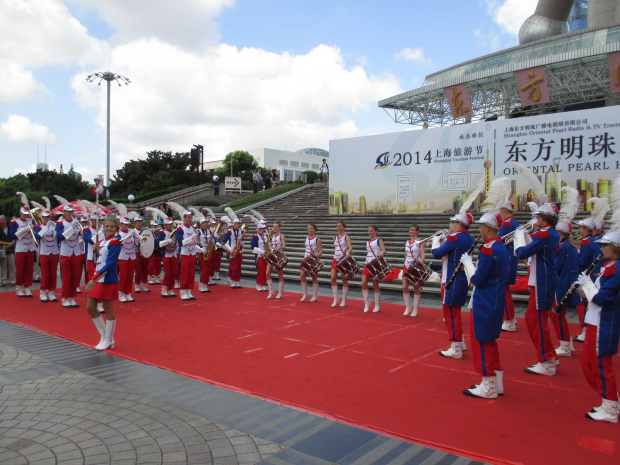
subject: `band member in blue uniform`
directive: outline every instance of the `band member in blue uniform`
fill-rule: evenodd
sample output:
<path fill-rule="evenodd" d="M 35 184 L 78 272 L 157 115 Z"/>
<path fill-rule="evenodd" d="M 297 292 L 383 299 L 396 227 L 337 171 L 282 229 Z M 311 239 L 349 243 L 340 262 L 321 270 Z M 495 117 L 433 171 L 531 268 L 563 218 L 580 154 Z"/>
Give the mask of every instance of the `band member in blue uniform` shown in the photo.
<path fill-rule="evenodd" d="M 514 305 L 510 286 L 516 283 L 518 260 L 514 253 L 514 245 L 511 243 L 507 245 L 510 257 L 509 272 L 506 288 L 506 299 L 504 315 L 504 321 L 502 325 L 502 331 L 515 332 L 516 330 L 517 321 L 514 314 Z M 513 215 L 514 209 L 514 204 L 510 201 L 506 201 L 501 205 L 500 212 L 503 219 L 499 232 L 499 236 L 502 237 L 513 232 L 520 225 Z"/>
<path fill-rule="evenodd" d="M 602 398 L 602 404 L 586 414 L 586 417 L 594 420 L 618 423 L 619 409 L 618 393 L 612 356 L 617 354 L 620 340 L 620 270 L 618 266 L 620 259 L 620 232 L 616 228 L 599 239 L 605 259 L 609 260 L 603 267 L 601 275 L 594 281 L 583 272 L 578 279 L 581 289 L 589 304 L 585 319 L 587 330 L 581 360 L 582 368 L 587 382 Z"/>
<path fill-rule="evenodd" d="M 501 368 L 497 340 L 500 336 L 506 299 L 506 282 L 509 277 L 510 256 L 507 248 L 503 243 L 498 233 L 503 221 L 502 215 L 494 213 L 485 213 L 478 222 L 480 226 L 480 234 L 485 243 L 480 249 L 477 267 L 472 263 L 472 257 L 468 254 L 463 254 L 460 260 L 463 264 L 468 280 L 475 286 L 470 303 L 470 318 L 471 344 L 476 371 L 483 377 L 481 383 L 463 391 L 466 396 L 485 398 L 496 398 L 503 393 L 503 372 Z"/>
<path fill-rule="evenodd" d="M 464 343 L 461 319 L 461 307 L 465 304 L 469 286 L 465 272 L 461 270 L 449 290 L 443 289 L 443 285 L 451 278 L 460 262 L 461 256 L 467 252 L 474 243 L 474 239 L 468 230 L 473 221 L 473 217 L 468 213 L 459 213 L 451 218 L 450 233 L 447 238 L 442 234 L 435 236 L 432 242 L 432 252 L 433 258 L 443 258 L 442 276 L 443 312 L 451 346 L 448 350 L 440 351 L 441 356 L 461 359 Z"/>
<path fill-rule="evenodd" d="M 555 265 L 555 259 L 559 243 L 559 236 L 554 226 L 557 225 L 559 210 L 555 204 L 545 203 L 538 208 L 535 213 L 539 229 L 531 234 L 531 242 L 526 244 L 525 230 L 521 229 L 515 230 L 514 243 L 515 252 L 520 260 L 531 258 L 529 281 L 530 295 L 525 318 L 530 337 L 536 349 L 538 363 L 525 369 L 526 373 L 552 376 L 556 374 L 556 354 L 552 343 L 548 326 L 549 311 L 553 308 L 557 283 L 557 273 Z"/>

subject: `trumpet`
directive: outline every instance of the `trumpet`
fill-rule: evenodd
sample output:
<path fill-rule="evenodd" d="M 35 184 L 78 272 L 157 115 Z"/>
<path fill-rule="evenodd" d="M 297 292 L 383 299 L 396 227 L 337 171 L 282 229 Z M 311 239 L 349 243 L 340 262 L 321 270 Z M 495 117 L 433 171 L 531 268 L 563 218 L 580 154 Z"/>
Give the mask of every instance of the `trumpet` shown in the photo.
<path fill-rule="evenodd" d="M 514 240 L 514 236 L 517 230 L 521 230 L 527 233 L 531 232 L 533 228 L 536 224 L 536 222 L 530 221 L 523 226 L 519 226 L 513 231 L 501 237 L 502 241 L 507 245 L 507 244 L 511 244 Z"/>
<path fill-rule="evenodd" d="M 432 240 L 435 236 L 443 234 L 443 235 L 447 235 L 450 233 L 450 229 L 446 229 L 438 231 L 429 237 L 419 242 L 419 245 L 422 245 L 432 241 Z"/>

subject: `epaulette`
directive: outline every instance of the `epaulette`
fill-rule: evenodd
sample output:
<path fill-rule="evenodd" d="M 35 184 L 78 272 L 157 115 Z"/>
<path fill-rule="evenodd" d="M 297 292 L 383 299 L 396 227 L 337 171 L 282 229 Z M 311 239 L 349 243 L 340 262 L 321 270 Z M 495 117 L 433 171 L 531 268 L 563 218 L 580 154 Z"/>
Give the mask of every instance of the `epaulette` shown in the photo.
<path fill-rule="evenodd" d="M 616 271 L 616 262 L 613 262 L 608 265 L 605 266 L 603 272 L 603 276 L 607 276 L 606 277 L 614 275 Z"/>
<path fill-rule="evenodd" d="M 511 221 L 508 219 L 503 221 L 503 226 L 508 227 L 512 226 L 511 225 Z"/>
<path fill-rule="evenodd" d="M 481 253 L 487 256 L 491 256 L 493 252 L 492 247 L 493 249 L 494 242 L 489 242 L 491 243 L 484 244 L 484 245 L 480 250 Z"/>
<path fill-rule="evenodd" d="M 10 225 L 18 224 L 17 223 L 17 221 L 15 220 L 11 220 Z"/>
<path fill-rule="evenodd" d="M 109 246 L 113 246 L 121 244 L 120 240 L 118 238 L 114 238 L 116 239 L 111 240 L 109 244 Z"/>
<path fill-rule="evenodd" d="M 454 242 L 458 240 L 458 236 L 457 233 L 451 233 L 447 238 L 449 241 Z"/>
<path fill-rule="evenodd" d="M 177 229 L 177 231 L 183 231 L 183 228 L 180 226 L 178 226 Z"/>
<path fill-rule="evenodd" d="M 542 229 L 540 230 L 535 232 L 532 236 L 533 237 L 538 237 L 542 239 L 545 239 L 550 236 L 548 230 L 544 229 Z"/>
<path fill-rule="evenodd" d="M 588 245 L 590 242 L 589 237 L 587 237 L 583 239 L 580 244 L 581 246 Z"/>

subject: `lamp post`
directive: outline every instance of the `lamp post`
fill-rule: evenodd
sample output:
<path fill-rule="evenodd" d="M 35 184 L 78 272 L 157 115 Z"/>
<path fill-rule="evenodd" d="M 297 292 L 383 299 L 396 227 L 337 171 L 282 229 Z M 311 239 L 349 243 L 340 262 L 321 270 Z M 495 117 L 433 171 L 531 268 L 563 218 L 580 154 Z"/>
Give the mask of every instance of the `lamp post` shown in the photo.
<path fill-rule="evenodd" d="M 98 85 L 100 85 L 102 80 L 107 82 L 107 134 L 106 171 L 106 193 L 109 197 L 109 192 L 107 189 L 110 184 L 110 89 L 112 81 L 116 81 L 121 88 L 121 83 L 128 85 L 131 81 L 127 78 L 121 75 L 107 71 L 108 72 L 99 72 L 91 74 L 85 79 L 89 82 L 93 82 L 98 81 Z"/>
<path fill-rule="evenodd" d="M 231 153 L 231 179 L 233 176 L 233 164 L 234 154 Z"/>

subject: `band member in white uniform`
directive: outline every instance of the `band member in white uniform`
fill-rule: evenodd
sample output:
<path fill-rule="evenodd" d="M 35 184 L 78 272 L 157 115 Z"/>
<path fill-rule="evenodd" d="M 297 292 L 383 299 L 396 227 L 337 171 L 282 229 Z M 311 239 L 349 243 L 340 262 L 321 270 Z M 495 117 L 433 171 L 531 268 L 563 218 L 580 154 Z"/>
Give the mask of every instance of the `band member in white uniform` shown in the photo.
<path fill-rule="evenodd" d="M 177 297 L 173 290 L 179 273 L 178 245 L 176 232 L 172 218 L 167 217 L 164 221 L 165 229 L 159 232 L 158 243 L 162 250 L 163 263 L 164 267 L 164 278 L 162 284 L 161 296 L 165 298 Z"/>
<path fill-rule="evenodd" d="M 272 251 L 282 251 L 286 249 L 285 241 L 285 237 L 281 232 L 281 220 L 276 220 L 273 225 L 273 233 L 270 246 Z M 269 292 L 267 298 L 271 299 L 274 294 L 273 282 L 271 278 L 271 274 L 273 270 L 273 266 L 269 263 L 266 270 L 267 282 Z M 275 298 L 280 300 L 283 296 L 284 278 L 283 269 L 278 270 L 279 286 L 279 291 Z"/>
<path fill-rule="evenodd" d="M 420 248 L 418 239 L 419 227 L 416 225 L 411 225 L 409 229 L 410 240 L 405 243 L 405 257 L 404 270 L 407 270 L 414 262 L 424 262 L 425 256 L 424 243 L 422 243 Z M 403 295 L 405 303 L 405 309 L 404 316 L 408 316 L 409 314 L 413 317 L 418 316 L 420 297 L 421 299 L 420 287 L 418 284 L 414 285 L 414 293 L 413 308 L 411 304 L 409 289 L 409 280 L 403 276 Z"/>
<path fill-rule="evenodd" d="M 266 276 L 267 263 L 264 257 L 266 251 L 265 246 L 268 240 L 268 236 L 265 232 L 267 228 L 267 224 L 266 220 L 261 220 L 256 231 L 253 235 L 251 242 L 251 246 L 252 252 L 255 256 L 255 262 L 257 271 L 256 286 L 256 291 L 268 291 Z"/>
<path fill-rule="evenodd" d="M 10 227 L 10 233 L 11 239 L 15 240 L 16 283 L 16 292 L 18 297 L 33 297 L 31 289 L 33 278 L 33 270 L 37 246 L 35 242 L 30 210 L 26 205 L 20 208 L 20 216 L 11 222 Z"/>
<path fill-rule="evenodd" d="M 161 250 L 157 244 L 149 260 L 148 283 L 152 285 L 161 284 L 159 277 L 161 273 Z M 157 238 L 159 234 L 160 229 L 158 223 L 154 220 L 150 220 L 150 228 L 153 233 L 155 238 Z"/>
<path fill-rule="evenodd" d="M 147 293 L 151 291 L 147 286 L 149 266 L 149 259 L 143 257 L 139 250 L 140 242 L 138 242 L 138 248 L 136 256 L 135 285 L 135 292 L 138 293 L 143 292 Z M 141 216 L 134 217 L 135 231 L 136 235 L 141 235 L 143 230 L 144 218 Z"/>
<path fill-rule="evenodd" d="M 64 205 L 63 210 L 64 219 L 58 221 L 56 225 L 57 238 L 60 242 L 60 257 L 62 277 L 62 293 L 61 298 L 63 307 L 78 307 L 75 301 L 84 263 L 83 252 L 83 247 L 80 245 L 81 237 L 80 227 L 78 221 L 73 218 L 74 208 L 69 205 Z"/>
<path fill-rule="evenodd" d="M 366 242 L 367 255 L 364 268 L 362 274 L 362 291 L 365 303 L 364 312 L 370 312 L 370 306 L 368 284 L 369 278 L 373 277 L 367 269 L 367 265 L 375 259 L 378 258 L 384 257 L 386 253 L 384 243 L 381 238 L 377 237 L 378 229 L 376 225 L 371 225 L 368 229 L 370 240 Z M 375 305 L 373 312 L 380 312 L 380 298 L 381 294 L 378 280 L 373 280 L 373 285 L 375 301 Z"/>
<path fill-rule="evenodd" d="M 50 219 L 52 214 L 48 211 L 44 211 L 40 214 L 44 223 L 35 229 L 40 246 L 39 250 L 41 266 L 41 274 L 40 297 L 41 302 L 58 302 L 54 293 L 57 286 L 57 274 L 59 259 L 59 250 L 58 243 L 54 226 Z"/>
<path fill-rule="evenodd" d="M 196 256 L 197 252 L 198 235 L 191 223 L 193 219 L 193 215 L 191 211 L 185 210 L 182 215 L 183 222 L 177 229 L 177 238 L 178 242 L 181 246 L 181 263 L 180 267 L 181 277 L 181 288 L 180 292 L 181 300 L 197 300 L 192 294 L 195 281 Z"/>
<path fill-rule="evenodd" d="M 207 250 L 212 234 L 209 223 L 209 218 L 203 217 L 200 222 L 200 230 L 198 231 L 199 239 L 199 243 L 196 247 L 199 252 L 198 258 L 200 273 L 199 288 L 199 292 L 204 293 L 210 292 L 208 287 L 210 276 L 210 271 L 212 260 L 212 253 L 207 261 L 206 256 Z"/>
<path fill-rule="evenodd" d="M 137 243 L 135 230 L 128 230 L 131 223 L 129 217 L 120 217 L 120 229 L 119 234 L 122 247 L 118 260 L 119 274 L 119 298 L 120 302 L 133 302 L 135 301 L 131 295 L 136 264 L 136 247 Z"/>
<path fill-rule="evenodd" d="M 316 225 L 309 223 L 307 227 L 308 236 L 305 241 L 305 250 L 304 259 L 312 255 L 319 259 L 323 252 L 321 239 L 316 235 L 317 229 Z M 300 278 L 303 294 L 301 300 L 302 302 L 308 299 L 308 295 L 307 284 L 306 279 L 307 273 L 305 269 L 301 268 Z M 312 278 L 313 284 L 313 295 L 309 301 L 312 302 L 318 301 L 318 277 L 316 276 Z"/>
<path fill-rule="evenodd" d="M 243 251 L 245 232 L 241 227 L 241 219 L 235 218 L 233 224 L 232 229 L 229 229 L 225 235 L 223 241 L 223 247 L 229 254 L 229 271 L 230 287 L 236 289 L 242 287 L 240 283 L 241 275 L 241 269 L 243 258 Z M 237 246 L 237 244 L 241 245 L 234 259 L 232 258 L 232 254 Z"/>
<path fill-rule="evenodd" d="M 332 307 L 338 306 L 338 285 L 337 281 L 338 271 L 336 267 L 337 262 L 345 256 L 349 258 L 353 250 L 350 237 L 345 231 L 346 229 L 346 223 L 340 220 L 337 224 L 338 235 L 334 236 L 334 255 L 331 267 L 331 283 L 334 299 Z M 340 303 L 340 307 L 345 307 L 348 291 L 348 280 L 345 276 L 341 274 L 343 289 L 342 299 Z"/>

